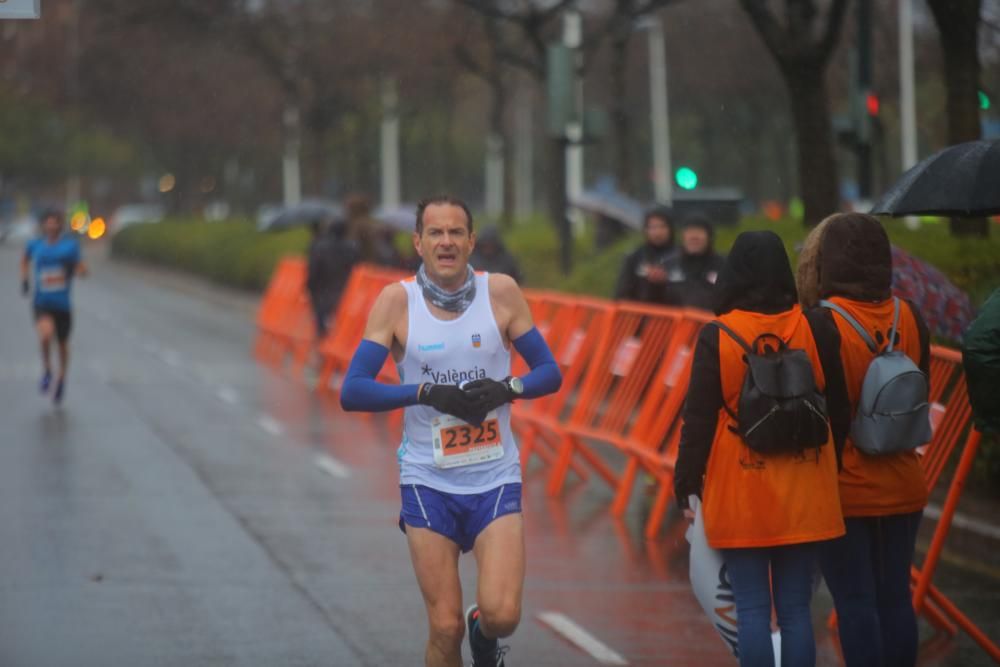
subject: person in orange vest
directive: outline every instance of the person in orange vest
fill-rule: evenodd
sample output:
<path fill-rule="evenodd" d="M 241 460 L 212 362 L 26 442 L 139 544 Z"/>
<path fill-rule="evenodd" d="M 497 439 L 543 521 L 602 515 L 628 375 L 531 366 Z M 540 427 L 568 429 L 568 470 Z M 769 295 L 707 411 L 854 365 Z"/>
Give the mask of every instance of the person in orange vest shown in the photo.
<path fill-rule="evenodd" d="M 910 590 L 910 574 L 917 532 L 928 493 L 918 454 L 912 449 L 891 454 L 871 455 L 862 452 L 848 436 L 843 452 L 838 486 L 847 533 L 842 537 L 824 544 L 820 556 L 822 571 L 835 602 L 842 652 L 847 666 L 913 666 L 917 655 L 918 633 Z M 880 350 L 887 348 L 897 306 L 892 296 L 892 259 L 889 238 L 877 218 L 859 212 L 831 215 L 812 233 L 803 248 L 798 275 L 800 294 L 811 296 L 802 302 L 811 316 L 819 316 L 836 326 L 839 352 L 852 412 L 856 412 L 867 370 L 876 355 L 848 319 L 830 307 L 818 306 L 819 298 L 843 310 L 864 329 Z M 893 347 L 911 358 L 925 374 L 929 372 L 930 356 L 928 329 L 916 308 L 908 302 L 900 301 Z"/>
<path fill-rule="evenodd" d="M 846 433 L 850 413 L 834 343 L 836 328 L 819 316 L 804 314 L 798 303 L 794 277 L 781 239 L 771 231 L 745 232 L 738 237 L 719 275 L 716 311 L 718 319 L 701 330 L 695 351 L 674 482 L 677 502 L 689 514 L 689 496 L 701 496 L 704 528 L 709 546 L 721 550 L 736 601 L 740 665 L 749 666 L 774 665 L 770 622 L 773 603 L 781 633 L 781 663 L 807 667 L 815 664 L 815 644 L 809 607 L 820 542 L 844 535 L 837 484 L 837 447 Z M 737 336 L 758 352 L 761 342 L 772 346 L 770 355 L 793 352 L 807 375 L 803 383 L 813 386 L 819 413 L 812 446 L 797 448 L 792 431 L 777 429 L 771 454 L 750 447 L 752 427 L 746 429 L 745 399 L 749 362 L 758 359 L 737 340 Z M 834 427 L 832 431 L 822 410 L 823 398 Z"/>

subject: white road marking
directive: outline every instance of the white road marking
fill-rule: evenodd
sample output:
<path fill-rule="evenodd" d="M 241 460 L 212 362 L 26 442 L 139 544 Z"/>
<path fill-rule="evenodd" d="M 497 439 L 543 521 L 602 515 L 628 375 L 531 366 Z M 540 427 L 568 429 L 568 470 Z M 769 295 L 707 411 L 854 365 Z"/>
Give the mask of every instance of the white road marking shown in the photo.
<path fill-rule="evenodd" d="M 561 612 L 546 611 L 538 614 L 537 618 L 544 624 L 548 626 L 555 632 L 588 654 L 600 663 L 607 665 L 629 665 L 628 661 L 619 654 L 589 633 Z"/>
<path fill-rule="evenodd" d="M 217 388 L 216 395 L 217 397 L 224 402 L 230 405 L 235 405 L 239 403 L 239 395 L 233 387 L 225 386 Z"/>
<path fill-rule="evenodd" d="M 966 515 L 957 512 L 953 515 L 952 522 L 952 526 L 975 533 L 980 536 L 986 537 L 991 539 L 1000 540 L 1000 526 L 977 519 L 972 518 Z M 940 518 L 942 513 L 942 507 L 935 504 L 928 504 L 924 510 L 924 516 L 936 520 Z"/>
<path fill-rule="evenodd" d="M 315 464 L 322 470 L 332 476 L 337 478 L 344 479 L 349 478 L 351 473 L 349 469 L 346 465 L 334 458 L 326 454 L 319 454 L 315 460 Z"/>
<path fill-rule="evenodd" d="M 282 424 L 269 415 L 260 415 L 257 420 L 257 425 L 270 434 L 277 437 L 282 435 L 284 432 L 284 428 Z"/>

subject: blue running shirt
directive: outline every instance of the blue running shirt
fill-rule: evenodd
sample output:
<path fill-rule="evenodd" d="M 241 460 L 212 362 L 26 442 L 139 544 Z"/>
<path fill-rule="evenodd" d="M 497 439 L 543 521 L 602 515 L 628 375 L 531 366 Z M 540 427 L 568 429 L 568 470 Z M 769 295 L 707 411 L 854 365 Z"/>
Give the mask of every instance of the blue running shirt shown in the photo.
<path fill-rule="evenodd" d="M 70 300 L 70 292 L 73 274 L 77 265 L 81 259 L 81 252 L 78 240 L 72 237 L 64 235 L 51 244 L 45 237 L 30 240 L 26 247 L 25 256 L 34 264 L 34 305 L 38 308 L 69 311 L 71 307 Z"/>

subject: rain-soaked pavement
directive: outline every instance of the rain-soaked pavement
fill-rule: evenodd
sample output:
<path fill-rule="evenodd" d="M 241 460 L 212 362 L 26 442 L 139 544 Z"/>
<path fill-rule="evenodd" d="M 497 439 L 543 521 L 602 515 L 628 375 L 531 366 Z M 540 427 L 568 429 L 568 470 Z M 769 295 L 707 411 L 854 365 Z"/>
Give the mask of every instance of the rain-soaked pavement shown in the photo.
<path fill-rule="evenodd" d="M 57 410 L 35 392 L 38 368 L 27 303 L 16 296 L 16 250 L 0 247 L 0 274 L 7 278 L 0 292 L 0 643 L 1 667 L 62 667 L 174 665 L 420 665 L 425 631 L 423 607 L 396 522 L 399 507 L 394 454 L 397 435 L 387 419 L 347 416 L 330 400 L 316 397 L 305 384 L 254 362 L 249 352 L 255 332 L 248 297 L 96 259 L 92 278 L 77 284 L 73 366 L 65 406 Z M 652 543 L 641 539 L 642 502 L 636 502 L 626 522 L 615 522 L 606 512 L 608 492 L 595 486 L 574 488 L 558 501 L 543 496 L 541 477 L 533 470 L 524 484 L 528 561 L 524 621 L 511 643 L 510 665 L 559 666 L 602 664 L 538 620 L 543 612 L 559 613 L 603 646 L 606 665 L 617 655 L 632 665 L 735 665 L 699 608 L 687 583 L 687 552 L 679 522 Z M 945 563 L 940 583 L 994 638 L 1000 638 L 1000 582 L 996 569 L 973 559 L 966 569 Z M 922 666 L 991 664 L 967 637 L 941 643 L 926 626 Z M 830 605 L 823 591 L 815 601 L 820 663 L 838 665 L 835 643 L 821 623 Z M 471 559 L 462 559 L 468 602 L 474 575 Z"/>

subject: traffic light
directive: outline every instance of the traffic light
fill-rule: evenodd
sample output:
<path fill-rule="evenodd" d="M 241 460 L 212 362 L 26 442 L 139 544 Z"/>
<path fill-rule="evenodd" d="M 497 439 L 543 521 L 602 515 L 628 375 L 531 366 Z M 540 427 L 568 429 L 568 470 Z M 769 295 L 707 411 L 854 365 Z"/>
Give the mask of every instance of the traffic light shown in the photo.
<path fill-rule="evenodd" d="M 870 92 L 866 95 L 865 102 L 866 110 L 868 115 L 874 117 L 878 116 L 880 108 L 880 100 L 876 94 Z"/>
<path fill-rule="evenodd" d="M 683 165 L 675 171 L 675 181 L 679 187 L 685 190 L 692 190 L 696 188 L 698 183 L 698 177 L 696 172 L 692 169 Z"/>
<path fill-rule="evenodd" d="M 985 111 L 989 110 L 991 107 L 991 99 L 987 93 L 984 90 L 980 89 L 978 91 L 978 96 L 979 106 L 980 110 Z"/>

